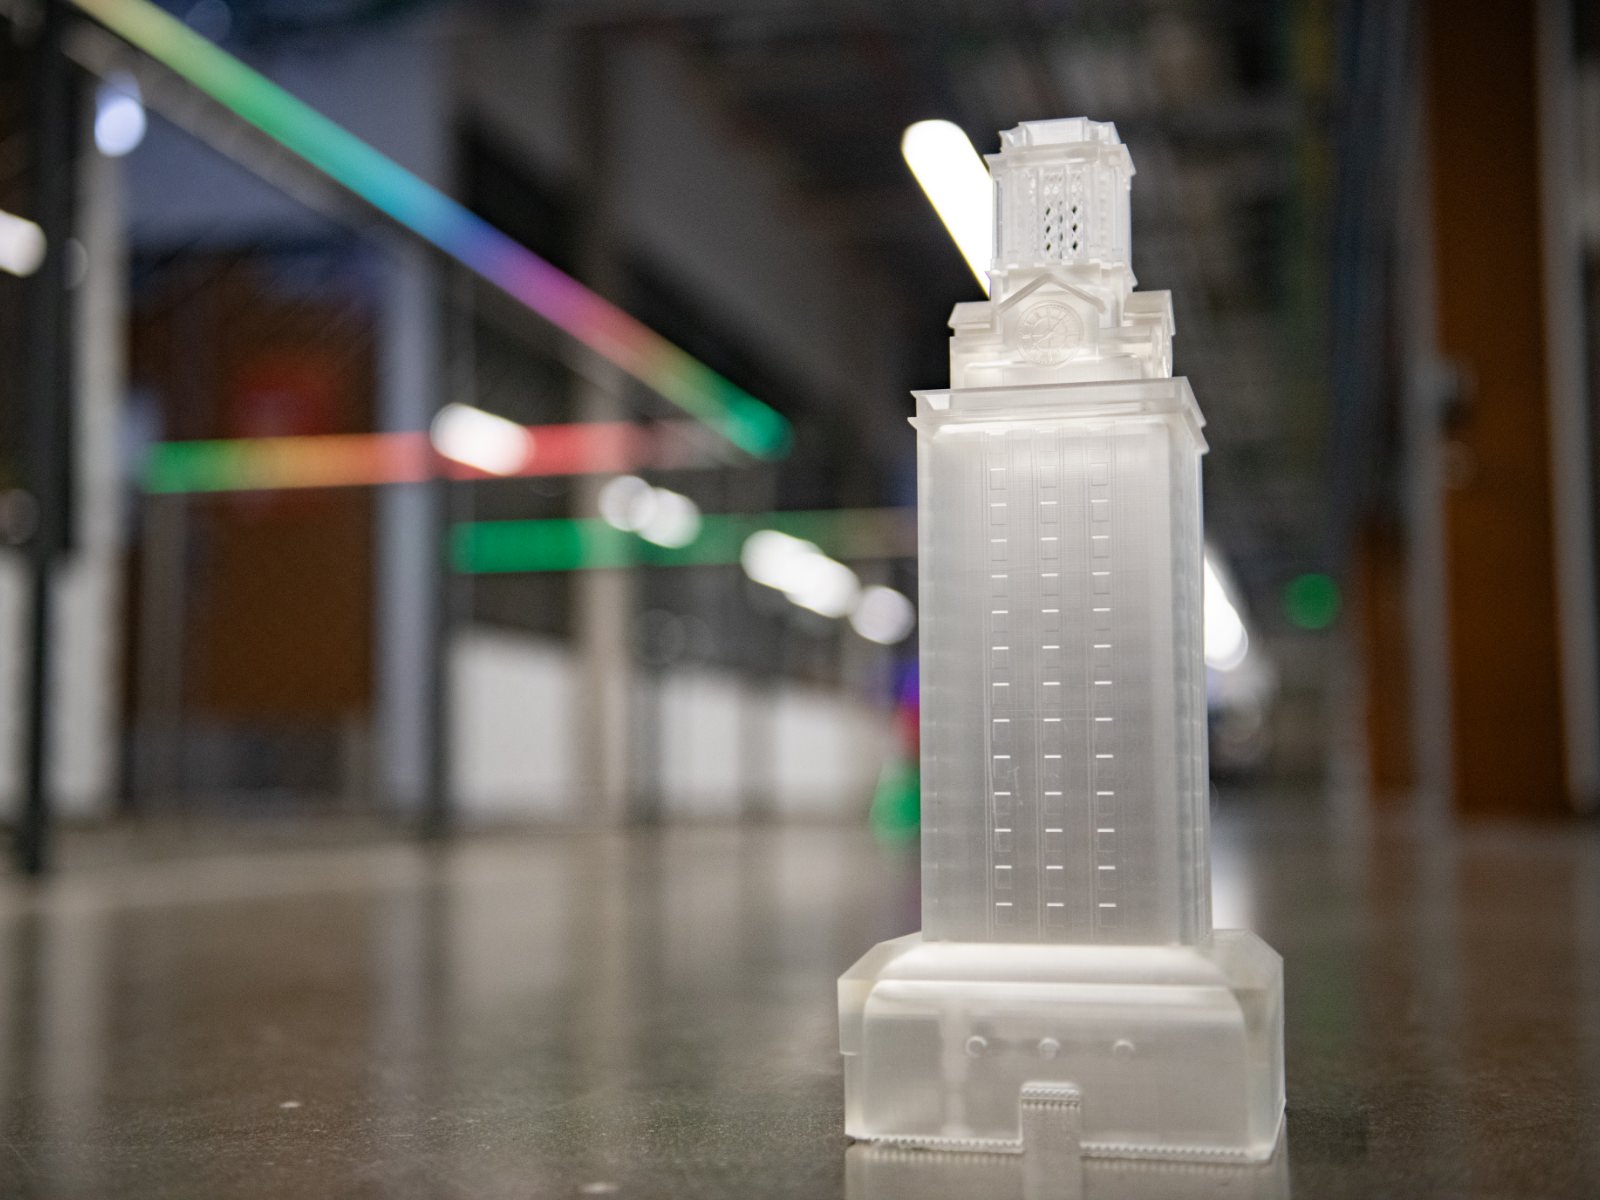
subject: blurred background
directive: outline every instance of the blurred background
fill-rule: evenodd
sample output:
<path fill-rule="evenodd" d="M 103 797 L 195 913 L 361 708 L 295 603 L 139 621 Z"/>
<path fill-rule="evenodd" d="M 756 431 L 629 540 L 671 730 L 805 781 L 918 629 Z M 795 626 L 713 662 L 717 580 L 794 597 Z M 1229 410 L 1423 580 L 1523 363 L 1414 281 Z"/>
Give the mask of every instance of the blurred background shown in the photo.
<path fill-rule="evenodd" d="M 885 822 L 914 829 L 914 468 L 909 389 L 943 384 L 949 307 L 981 293 L 898 151 L 908 123 L 951 119 L 986 153 L 1016 121 L 1074 113 L 1115 121 L 1135 160 L 1135 264 L 1142 287 L 1174 292 L 1178 359 L 1208 414 L 1207 539 L 1249 643 L 1212 658 L 1212 758 L 1217 778 L 1442 813 L 1572 814 L 1600 796 L 1594 399 L 1600 119 L 1595 17 L 1583 3 L 1484 5 L 1430 24 L 1429 5 L 1342 0 L 1082 3 L 350 0 L 83 1 L 4 0 L 0 51 L 0 670 L 0 791 L 33 866 L 47 815 L 74 822 L 165 816 L 480 824 L 865 819 L 876 793 Z M 799 580 L 764 577 L 743 547 L 770 528 L 819 548 Z"/>

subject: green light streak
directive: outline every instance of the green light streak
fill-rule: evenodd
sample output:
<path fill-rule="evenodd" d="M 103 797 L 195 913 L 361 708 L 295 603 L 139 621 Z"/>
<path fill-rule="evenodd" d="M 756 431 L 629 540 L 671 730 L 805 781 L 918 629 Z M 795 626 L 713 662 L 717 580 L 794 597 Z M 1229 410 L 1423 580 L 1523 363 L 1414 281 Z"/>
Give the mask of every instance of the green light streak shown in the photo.
<path fill-rule="evenodd" d="M 874 834 L 880 842 L 892 845 L 906 844 L 915 841 L 920 833 L 920 769 L 916 759 L 908 755 L 887 761 L 880 774 L 869 812 L 869 822 Z"/>
<path fill-rule="evenodd" d="M 451 561 L 458 572 L 469 574 L 526 573 L 650 566 L 726 565 L 738 562 L 745 539 L 758 530 L 773 529 L 814 542 L 826 553 L 840 559 L 907 557 L 915 553 L 915 518 L 913 509 L 878 509 L 707 515 L 696 540 L 681 548 L 659 547 L 596 518 L 474 522 L 457 525 L 451 533 Z"/>
<path fill-rule="evenodd" d="M 179 492 L 186 493 L 230 490 L 239 476 L 241 456 L 231 441 L 185 441 L 159 444 L 146 459 L 142 474 L 142 486 L 145 491 L 155 493 Z"/>

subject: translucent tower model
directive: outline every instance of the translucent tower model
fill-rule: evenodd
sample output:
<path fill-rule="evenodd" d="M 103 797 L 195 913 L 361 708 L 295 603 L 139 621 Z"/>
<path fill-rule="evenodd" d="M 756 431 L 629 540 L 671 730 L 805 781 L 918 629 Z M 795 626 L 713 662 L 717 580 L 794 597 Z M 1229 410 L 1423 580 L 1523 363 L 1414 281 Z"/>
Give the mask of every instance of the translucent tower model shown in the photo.
<path fill-rule="evenodd" d="M 990 163 L 997 206 L 991 299 L 955 307 L 951 389 L 918 393 L 924 931 L 876 946 L 840 980 L 841 1047 L 846 1059 L 846 1132 L 855 1138 L 918 1145 L 1093 1155 L 1267 1159 L 1283 1116 L 1281 959 L 1252 933 L 1211 928 L 1207 756 L 1202 634 L 1201 417 L 1186 379 L 1172 377 L 1170 295 L 1133 292 L 1128 198 L 1133 165 L 1112 124 L 1074 119 L 1026 123 L 1007 133 Z"/>

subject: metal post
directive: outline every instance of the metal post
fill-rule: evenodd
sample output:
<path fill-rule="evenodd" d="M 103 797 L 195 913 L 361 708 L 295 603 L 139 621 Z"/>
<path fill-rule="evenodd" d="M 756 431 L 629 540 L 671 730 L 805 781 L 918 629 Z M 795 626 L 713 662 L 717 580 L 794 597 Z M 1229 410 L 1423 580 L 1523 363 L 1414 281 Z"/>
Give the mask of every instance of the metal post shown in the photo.
<path fill-rule="evenodd" d="M 436 479 L 381 488 L 376 499 L 380 549 L 375 608 L 378 650 L 376 725 L 381 787 L 392 809 L 427 834 L 447 824 L 449 802 L 444 690 L 448 685 L 443 637 L 448 623 L 444 618 L 447 481 Z M 454 352 L 447 344 L 443 265 L 419 246 L 396 242 L 386 245 L 388 267 L 380 314 L 380 424 L 385 431 L 425 431 L 445 395 L 443 364 Z"/>
<path fill-rule="evenodd" d="M 457 629 L 471 616 L 471 581 L 453 570 L 451 532 L 458 523 L 473 519 L 470 485 L 439 471 L 436 457 L 436 474 L 428 485 L 428 537 L 433 548 L 430 607 L 432 618 L 428 648 L 432 686 L 427 697 L 427 775 L 419 831 L 425 840 L 441 840 L 453 832 L 457 814 L 453 746 L 454 651 Z M 450 400 L 475 403 L 478 393 L 476 350 L 476 282 L 467 274 L 457 274 L 451 282 L 451 316 L 445 344 L 448 357 L 445 369 L 435 374 L 445 385 L 444 393 L 430 397 L 429 417 Z"/>
<path fill-rule="evenodd" d="M 47 241 L 46 257 L 29 283 L 23 375 L 26 480 L 36 506 L 37 524 L 27 548 L 29 602 L 26 631 L 28 655 L 23 772 L 23 801 L 16 837 L 17 864 L 24 873 L 37 876 L 49 867 L 51 820 L 48 771 L 50 743 L 54 570 L 70 540 L 71 456 L 70 238 L 73 227 L 76 80 L 62 47 L 67 12 L 60 0 L 47 0 L 35 48 L 31 92 L 31 153 L 32 209 Z"/>
<path fill-rule="evenodd" d="M 453 772 L 451 753 L 452 645 L 455 631 L 456 583 L 450 560 L 450 536 L 458 491 L 449 479 L 440 475 L 427 484 L 428 528 L 433 553 L 428 584 L 432 591 L 428 652 L 431 687 L 426 698 L 426 732 L 427 742 L 425 788 L 418 830 L 424 840 L 440 840 L 451 833 L 454 815 Z"/>
<path fill-rule="evenodd" d="M 586 823 L 621 826 L 637 818 L 633 741 L 636 677 L 632 635 L 639 586 L 637 568 L 580 571 L 572 578 L 577 607 L 575 629 L 581 701 L 577 728 L 580 775 L 590 793 L 582 798 L 577 818 Z M 626 284 L 615 214 L 615 154 L 611 89 L 613 85 L 611 32 L 603 29 L 586 33 L 577 46 L 577 72 L 584 85 L 575 95 L 573 122 L 576 144 L 582 148 L 586 208 L 579 243 L 580 280 L 606 297 L 618 300 Z M 577 420 L 612 421 L 626 416 L 628 381 L 615 365 L 596 356 L 584 374 L 575 403 Z M 575 511 L 582 516 L 596 512 L 600 477 L 584 477 L 575 482 Z"/>

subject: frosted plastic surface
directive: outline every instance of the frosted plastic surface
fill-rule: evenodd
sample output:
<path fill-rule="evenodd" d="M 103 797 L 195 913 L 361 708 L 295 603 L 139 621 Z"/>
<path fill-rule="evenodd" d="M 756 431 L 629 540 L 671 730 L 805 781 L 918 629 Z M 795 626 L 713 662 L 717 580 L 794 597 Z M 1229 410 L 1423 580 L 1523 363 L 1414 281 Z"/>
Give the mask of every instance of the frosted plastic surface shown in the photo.
<path fill-rule="evenodd" d="M 1171 377 L 1171 298 L 1133 292 L 1127 200 L 1132 164 L 1112 125 L 1077 119 L 1023 124 L 991 159 L 998 222 L 991 299 L 954 310 L 950 389 L 917 394 L 922 709 L 923 933 L 877 947 L 840 981 L 841 1041 L 846 1058 L 847 1132 L 859 1138 L 942 1147 L 1022 1148 L 1030 1138 L 1073 1153 L 1268 1159 L 1283 1114 L 1281 963 L 1254 934 L 1211 929 L 1202 603 L 1201 417 L 1186 380 Z"/>
<path fill-rule="evenodd" d="M 1246 931 L 1220 931 L 1202 946 L 1126 947 L 930 942 L 915 934 L 880 945 L 840 980 L 841 1042 L 846 1058 L 846 1132 L 857 1138 L 951 1149 L 1023 1150 L 1026 1107 L 1052 1098 L 1077 1104 L 1040 1132 L 1048 1142 L 1073 1139 L 1086 1155 L 1267 1160 L 1276 1144 L 1282 1112 L 1281 961 L 1258 937 Z"/>
<path fill-rule="evenodd" d="M 1193 401 L 1183 380 L 1065 385 L 1017 397 L 1014 389 L 924 394 L 918 408 L 922 633 L 924 936 L 931 940 L 1153 944 L 1195 941 L 1210 931 L 1205 730 L 1200 609 L 1199 453 Z"/>

